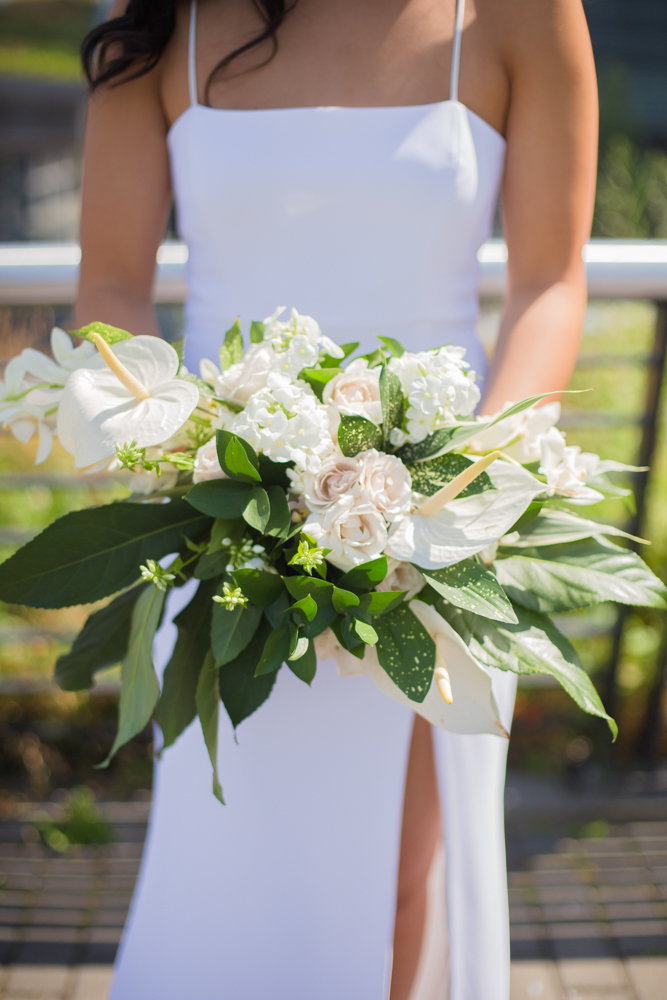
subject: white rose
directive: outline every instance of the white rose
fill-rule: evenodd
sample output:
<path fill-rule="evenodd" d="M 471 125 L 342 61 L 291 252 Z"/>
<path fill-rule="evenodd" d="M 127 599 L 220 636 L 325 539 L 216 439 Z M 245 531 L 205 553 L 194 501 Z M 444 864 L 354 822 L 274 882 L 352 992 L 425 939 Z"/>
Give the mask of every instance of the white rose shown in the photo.
<path fill-rule="evenodd" d="M 208 442 L 199 448 L 196 455 L 193 477 L 193 483 L 198 483 L 215 479 L 227 478 L 219 463 L 216 446 L 216 438 L 211 438 Z"/>
<path fill-rule="evenodd" d="M 337 663 L 337 672 L 344 677 L 367 674 L 370 666 L 365 661 L 358 658 L 339 644 L 333 631 L 329 628 L 314 638 L 313 642 L 318 659 L 325 660 L 335 659 Z"/>
<path fill-rule="evenodd" d="M 302 479 L 302 490 L 305 502 L 311 511 L 325 510 L 343 496 L 353 491 L 359 482 L 362 470 L 360 465 L 356 458 L 345 457 L 338 452 L 333 454 L 323 465 L 322 469 L 316 474 L 304 473 Z"/>
<path fill-rule="evenodd" d="M 346 415 L 360 415 L 379 425 L 382 419 L 379 385 L 380 367 L 369 369 L 367 360 L 358 359 L 350 363 L 345 372 L 338 375 L 328 382 L 323 391 L 323 403 L 333 404 L 339 413 Z"/>
<path fill-rule="evenodd" d="M 390 522 L 410 510 L 412 499 L 411 477 L 407 469 L 398 458 L 372 449 L 358 456 L 362 468 L 361 481 L 362 492 Z"/>
<path fill-rule="evenodd" d="M 240 404 L 245 405 L 253 394 L 265 387 L 270 372 L 275 371 L 277 366 L 277 358 L 270 343 L 262 342 L 251 346 L 242 361 L 232 365 L 223 372 L 216 374 L 214 388 L 221 397 Z M 202 369 L 202 377 L 210 379 L 213 367 L 210 362 Z"/>
<path fill-rule="evenodd" d="M 320 547 L 325 547 L 331 550 L 327 559 L 341 569 L 345 570 L 378 557 L 384 550 L 387 540 L 387 528 L 383 517 L 373 504 L 361 502 L 357 496 L 348 494 L 340 499 L 324 512 L 312 514 L 302 529 L 314 538 Z"/>
<path fill-rule="evenodd" d="M 409 600 L 414 597 L 422 590 L 426 583 L 424 577 L 411 563 L 401 562 L 391 557 L 387 557 L 388 567 L 388 573 L 384 580 L 375 589 L 379 591 L 407 591 L 405 600 Z"/>

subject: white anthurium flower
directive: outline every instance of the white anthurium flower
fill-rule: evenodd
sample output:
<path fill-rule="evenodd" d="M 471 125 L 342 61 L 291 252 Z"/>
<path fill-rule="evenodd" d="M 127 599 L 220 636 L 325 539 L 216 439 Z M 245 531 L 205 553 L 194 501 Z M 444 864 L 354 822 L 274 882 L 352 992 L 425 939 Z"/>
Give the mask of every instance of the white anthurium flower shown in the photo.
<path fill-rule="evenodd" d="M 363 663 L 368 663 L 370 676 L 380 690 L 393 699 L 409 707 L 433 725 L 447 731 L 463 734 L 488 734 L 507 738 L 507 733 L 501 723 L 489 673 L 473 659 L 462 639 L 433 607 L 415 598 L 410 603 L 410 608 L 436 643 L 436 660 L 433 681 L 424 701 L 419 703 L 408 698 L 380 665 L 375 647 L 367 647 Z M 441 693 L 437 681 L 438 674 L 444 673 L 448 680 L 448 704 Z"/>
<path fill-rule="evenodd" d="M 434 513 L 427 516 L 417 513 L 399 518 L 391 527 L 385 553 L 400 561 L 413 563 L 425 569 L 442 568 L 456 563 L 479 552 L 506 534 L 535 496 L 544 491 L 544 484 L 520 466 L 498 460 L 486 469 L 495 488 L 466 498 L 456 498 Z"/>
<path fill-rule="evenodd" d="M 467 450 L 474 454 L 484 454 L 498 448 L 522 464 L 538 461 L 541 456 L 541 440 L 559 420 L 561 413 L 560 402 L 551 402 L 538 407 L 533 407 L 500 421 L 470 439 L 467 444 Z M 513 404 L 508 401 L 502 409 L 507 409 Z M 490 419 L 487 417 L 479 417 L 480 421 Z"/>
<path fill-rule="evenodd" d="M 14 437 L 22 443 L 27 444 L 36 432 L 39 439 L 35 465 L 39 465 L 47 458 L 51 451 L 53 442 L 53 430 L 47 421 L 48 409 L 48 404 L 41 404 L 28 400 L 19 405 L 15 406 L 12 410 L 8 410 L 1 414 L 3 428 L 10 431 Z"/>
<path fill-rule="evenodd" d="M 604 498 L 602 494 L 586 485 L 586 481 L 599 473 L 600 458 L 595 453 L 585 453 L 577 446 L 566 446 L 564 435 L 553 426 L 541 439 L 541 458 L 540 473 L 546 476 L 548 488 L 557 494 L 574 503 L 585 504 L 597 503 Z"/>
<path fill-rule="evenodd" d="M 6 412 L 15 410 L 25 399 L 28 389 L 25 383 L 25 377 L 26 371 L 24 361 L 20 355 L 11 359 L 6 366 L 4 374 L 4 379 L 0 379 L 0 416 L 3 416 Z"/>
<path fill-rule="evenodd" d="M 75 468 L 88 467 L 114 454 L 116 446 L 135 441 L 138 447 L 151 447 L 165 442 L 183 426 L 197 405 L 200 395 L 195 385 L 175 377 L 179 368 L 178 354 L 170 345 L 157 337 L 137 336 L 114 345 L 113 350 L 100 339 L 95 341 L 108 367 L 98 369 L 80 368 L 72 373 L 66 383 L 58 411 L 57 432 L 62 445 L 75 459 Z"/>

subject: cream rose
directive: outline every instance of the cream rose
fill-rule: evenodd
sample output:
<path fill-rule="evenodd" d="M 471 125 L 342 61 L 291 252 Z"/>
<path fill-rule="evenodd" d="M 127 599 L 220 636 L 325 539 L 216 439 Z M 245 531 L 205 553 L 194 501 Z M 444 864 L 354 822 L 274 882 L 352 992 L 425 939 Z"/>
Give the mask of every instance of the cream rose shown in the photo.
<path fill-rule="evenodd" d="M 380 368 L 369 369 L 367 360 L 357 359 L 349 364 L 346 370 L 327 383 L 323 392 L 323 403 L 333 404 L 338 412 L 345 415 L 361 415 L 377 424 L 381 424 L 382 416 L 379 387 Z"/>
<path fill-rule="evenodd" d="M 319 546 L 328 548 L 332 551 L 326 558 L 335 565 L 344 570 L 373 559 L 383 553 L 387 540 L 387 529 L 384 519 L 375 506 L 368 502 L 364 502 L 356 495 L 346 494 L 325 511 L 312 514 L 302 529 L 314 538 Z"/>
<path fill-rule="evenodd" d="M 211 382 L 212 368 L 216 374 L 213 382 L 216 392 L 223 398 L 244 406 L 253 394 L 266 386 L 269 374 L 278 368 L 276 355 L 270 343 L 263 342 L 251 345 L 242 361 L 232 365 L 220 374 L 210 362 L 202 363 L 202 377 Z"/>
<path fill-rule="evenodd" d="M 337 672 L 344 677 L 367 674 L 369 670 L 368 662 L 358 658 L 339 644 L 333 631 L 329 628 L 314 638 L 313 642 L 318 659 L 325 660 L 337 660 Z"/>
<path fill-rule="evenodd" d="M 398 458 L 372 449 L 356 457 L 361 464 L 361 491 L 390 522 L 410 510 L 412 499 L 411 477 L 407 469 Z"/>
<path fill-rule="evenodd" d="M 325 510 L 342 497 L 355 490 L 358 485 L 362 471 L 360 464 L 356 458 L 346 457 L 339 453 L 334 453 L 323 465 L 321 470 L 317 474 L 304 473 L 302 477 L 302 490 L 305 503 L 311 511 Z"/>
<path fill-rule="evenodd" d="M 195 465 L 193 475 L 193 481 L 195 484 L 214 479 L 227 478 L 219 463 L 216 446 L 216 441 L 214 437 L 198 449 L 195 460 Z"/>
<path fill-rule="evenodd" d="M 389 556 L 387 560 L 388 564 L 388 573 L 384 580 L 375 587 L 377 591 L 407 591 L 405 600 L 409 600 L 416 596 L 423 588 L 426 582 L 423 576 L 411 563 L 401 562 Z"/>

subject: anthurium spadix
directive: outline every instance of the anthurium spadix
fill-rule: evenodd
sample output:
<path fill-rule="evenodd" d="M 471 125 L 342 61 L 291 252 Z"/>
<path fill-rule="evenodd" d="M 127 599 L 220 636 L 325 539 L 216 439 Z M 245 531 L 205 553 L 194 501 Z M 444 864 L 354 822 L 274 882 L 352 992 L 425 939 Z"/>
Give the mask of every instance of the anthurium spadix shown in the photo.
<path fill-rule="evenodd" d="M 371 678 L 383 693 L 412 709 L 432 724 L 447 731 L 463 734 L 490 734 L 507 738 L 507 734 L 500 721 L 489 673 L 472 658 L 463 640 L 433 607 L 415 598 L 410 603 L 410 608 L 436 642 L 436 662 L 433 681 L 424 701 L 420 703 L 411 700 L 393 681 L 379 663 L 375 647 L 366 647 L 364 663 L 368 665 Z M 440 671 L 445 671 L 449 684 L 450 704 L 445 700 L 437 676 Z"/>
<path fill-rule="evenodd" d="M 486 469 L 495 489 L 464 498 L 456 498 L 432 514 L 409 514 L 394 522 L 390 530 L 386 553 L 399 561 L 412 563 L 425 569 L 436 569 L 452 565 L 475 554 L 507 533 L 536 495 L 544 491 L 546 486 L 522 467 L 502 460 L 496 460 Z"/>
<path fill-rule="evenodd" d="M 185 423 L 198 403 L 199 391 L 192 383 L 176 378 L 179 367 L 178 354 L 167 342 L 151 336 L 137 336 L 118 343 L 111 348 L 100 338 L 95 341 L 106 364 L 100 368 L 80 368 L 72 373 L 66 383 L 58 411 L 57 432 L 62 445 L 75 458 L 74 467 L 86 468 L 114 455 L 116 446 L 135 441 L 138 447 L 151 447 L 162 443 L 174 435 Z"/>

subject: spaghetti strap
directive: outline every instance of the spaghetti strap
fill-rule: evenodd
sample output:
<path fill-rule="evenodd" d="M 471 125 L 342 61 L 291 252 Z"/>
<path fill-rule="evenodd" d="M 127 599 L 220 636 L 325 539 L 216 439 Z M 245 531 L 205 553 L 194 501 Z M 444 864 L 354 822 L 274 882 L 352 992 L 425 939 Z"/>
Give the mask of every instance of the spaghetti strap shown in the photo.
<path fill-rule="evenodd" d="M 188 74 L 190 103 L 192 107 L 198 104 L 197 87 L 196 62 L 196 24 L 197 0 L 191 0 L 188 51 Z"/>
<path fill-rule="evenodd" d="M 453 45 L 449 100 L 453 102 L 458 102 L 458 91 L 460 60 L 461 42 L 465 10 L 465 0 L 457 0 L 456 18 Z"/>

